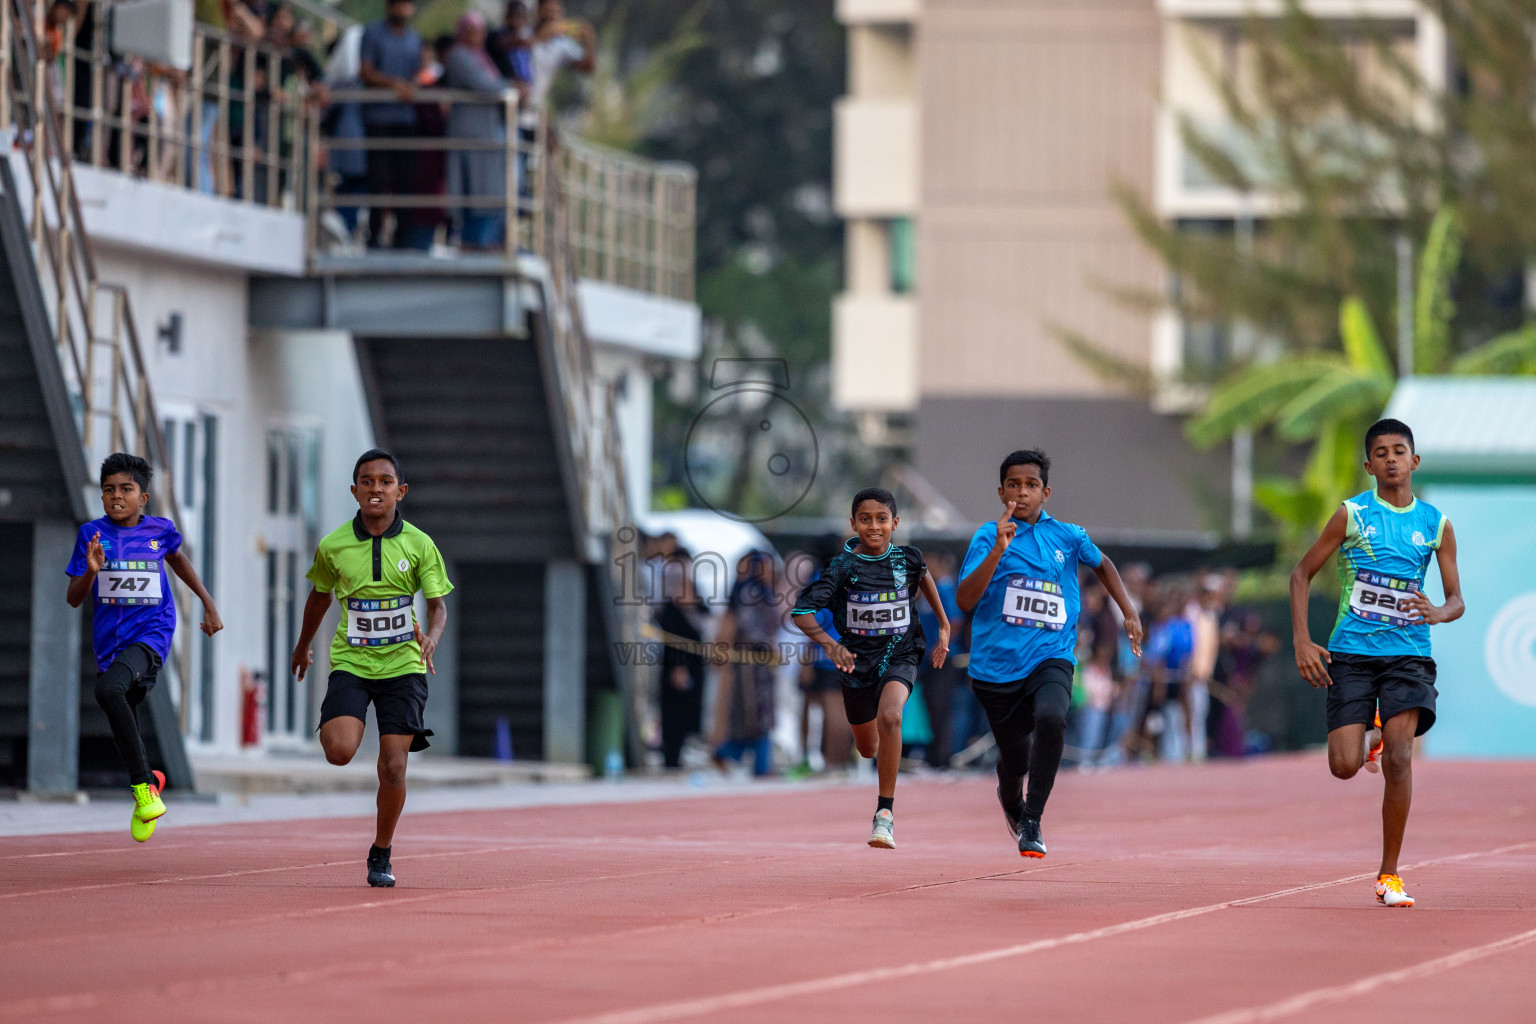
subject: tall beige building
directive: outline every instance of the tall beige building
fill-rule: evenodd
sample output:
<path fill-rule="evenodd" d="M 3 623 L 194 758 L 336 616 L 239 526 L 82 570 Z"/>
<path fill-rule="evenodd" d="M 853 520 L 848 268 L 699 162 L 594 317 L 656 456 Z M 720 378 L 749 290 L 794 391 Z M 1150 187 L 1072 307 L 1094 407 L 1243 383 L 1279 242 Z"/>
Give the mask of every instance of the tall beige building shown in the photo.
<path fill-rule="evenodd" d="M 1153 203 L 1160 214 L 1194 231 L 1249 230 L 1273 203 L 1214 187 L 1182 150 L 1176 124 L 1179 111 L 1204 120 L 1219 134 L 1222 108 L 1205 68 L 1242 80 L 1248 66 L 1240 28 L 1247 15 L 1279 10 L 1267 0 L 841 0 L 837 15 L 848 28 L 849 86 L 835 113 L 835 201 L 846 222 L 846 290 L 834 300 L 834 401 L 858 415 L 867 443 L 910 449 L 918 470 L 969 517 L 995 516 L 996 464 L 1013 447 L 1042 447 L 1054 458 L 1052 512 L 1104 531 L 1226 531 L 1233 523 L 1233 494 L 1245 489 L 1241 457 L 1235 480 L 1229 451 L 1194 452 L 1182 438 L 1182 415 L 1200 402 L 1200 393 L 1179 383 L 1187 368 L 1216 370 L 1231 354 L 1235 333 L 1225 325 L 1184 325 L 1170 314 L 1138 311 L 1109 293 L 1124 287 L 1158 294 L 1169 288 L 1159 263 L 1134 234 L 1111 192 L 1120 183 Z M 1313 12 L 1385 30 L 1430 75 L 1443 63 L 1443 39 L 1413 0 L 1313 0 Z M 1132 396 L 1104 381 L 1060 344 L 1059 329 L 1081 334 L 1117 357 L 1149 369 L 1158 383 L 1153 399 Z"/>

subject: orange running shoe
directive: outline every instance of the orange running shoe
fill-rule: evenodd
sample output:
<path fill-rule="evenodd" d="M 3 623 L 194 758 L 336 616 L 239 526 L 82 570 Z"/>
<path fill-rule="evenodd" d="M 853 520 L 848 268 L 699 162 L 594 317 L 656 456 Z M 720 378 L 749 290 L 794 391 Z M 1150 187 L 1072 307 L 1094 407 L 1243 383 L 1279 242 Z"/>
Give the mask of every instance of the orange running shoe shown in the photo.
<path fill-rule="evenodd" d="M 1375 735 L 1374 743 L 1369 746 L 1364 765 L 1365 769 L 1371 773 L 1378 773 L 1380 769 L 1380 758 L 1383 748 L 1382 726 L 1379 709 L 1376 713 L 1373 731 Z M 1367 742 L 1371 743 L 1369 731 L 1367 737 Z"/>
<path fill-rule="evenodd" d="M 1389 907 L 1411 908 L 1414 904 L 1414 899 L 1405 893 L 1403 880 L 1397 874 L 1383 874 L 1378 877 L 1376 888 L 1376 894 L 1378 902 Z"/>

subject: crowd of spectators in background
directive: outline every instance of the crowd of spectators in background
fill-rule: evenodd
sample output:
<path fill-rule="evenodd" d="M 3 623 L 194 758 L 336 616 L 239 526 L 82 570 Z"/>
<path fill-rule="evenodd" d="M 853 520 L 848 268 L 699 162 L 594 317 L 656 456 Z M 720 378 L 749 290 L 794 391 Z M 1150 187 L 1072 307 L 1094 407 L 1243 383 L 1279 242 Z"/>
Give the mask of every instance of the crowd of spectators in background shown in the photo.
<path fill-rule="evenodd" d="M 296 149 L 309 143 L 293 113 L 303 110 L 322 115 L 322 152 L 314 155 L 336 196 L 443 197 L 440 203 L 337 206 L 323 225 L 335 243 L 424 251 L 450 244 L 470 251 L 501 249 L 505 240 L 507 187 L 505 98 L 516 95 L 521 152 L 512 175 L 520 194 L 526 194 L 532 146 L 543 107 L 561 71 L 589 72 L 596 66 L 596 35 L 590 23 L 567 19 L 561 0 L 511 0 L 494 30 L 473 10 L 460 18 L 454 34 L 424 41 L 413 26 L 417 10 L 412 0 L 388 0 L 382 21 L 338 32 L 333 23 L 314 24 L 278 0 L 195 0 L 201 83 L 185 71 L 112 54 L 98 34 L 102 0 L 50 0 L 39 45 L 55 107 L 67 112 L 74 160 L 256 203 L 294 205 L 305 180 L 292 174 Z M 486 102 L 443 103 L 417 95 L 426 87 L 482 94 Z M 374 147 L 381 141 L 433 139 L 468 141 L 457 149 Z M 394 101 L 332 102 L 333 92 L 364 89 L 389 90 Z M 321 36 L 329 39 L 321 64 Z"/>
<path fill-rule="evenodd" d="M 840 538 L 828 537 L 819 556 L 795 551 L 782 560 L 773 551 L 752 551 L 734 566 L 734 579 L 701 595 L 700 581 L 719 575 L 718 565 L 705 574 L 671 533 L 647 540 L 642 555 L 660 651 L 656 688 L 659 728 L 652 738 L 666 768 L 751 763 L 752 773 L 839 771 L 857 765 L 834 666 L 787 621 L 798 590 L 840 546 Z M 1154 577 L 1146 564 L 1130 563 L 1121 573 L 1148 633 L 1141 658 L 1133 654 L 1117 608 L 1090 574 L 1084 578 L 1067 761 L 1086 771 L 1133 763 L 1236 758 L 1269 748 L 1269 738 L 1249 728 L 1245 716 L 1262 665 L 1280 650 L 1280 639 L 1265 628 L 1259 611 L 1233 601 L 1238 579 L 1235 571 L 1199 571 Z M 958 561 L 946 551 L 933 550 L 926 559 L 953 630 L 950 657 L 939 670 L 924 662 L 902 724 L 906 768 L 988 767 L 996 757 L 983 714 L 967 683 L 968 624 L 956 601 Z M 926 637 L 938 635 L 933 615 L 923 603 L 918 607 Z"/>

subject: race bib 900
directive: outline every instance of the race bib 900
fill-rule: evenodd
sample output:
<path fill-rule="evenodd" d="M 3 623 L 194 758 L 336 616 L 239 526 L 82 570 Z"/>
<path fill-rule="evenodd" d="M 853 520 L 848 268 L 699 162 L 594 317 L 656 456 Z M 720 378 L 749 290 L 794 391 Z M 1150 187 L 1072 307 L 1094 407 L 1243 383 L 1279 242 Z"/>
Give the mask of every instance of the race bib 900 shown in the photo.
<path fill-rule="evenodd" d="M 349 645 L 374 647 L 394 645 L 414 639 L 413 598 L 408 596 L 379 599 L 346 599 L 347 639 Z"/>
<path fill-rule="evenodd" d="M 904 633 L 910 625 L 910 600 L 906 587 L 891 591 L 873 592 L 851 592 L 847 594 L 846 621 L 846 631 L 851 634 L 866 636 L 894 635 Z"/>
<path fill-rule="evenodd" d="M 1401 606 L 1403 601 L 1419 591 L 1416 583 L 1376 573 L 1360 572 L 1356 577 L 1349 596 L 1349 608 L 1353 614 L 1366 621 L 1383 623 L 1394 627 L 1419 624 L 1421 620 L 1415 612 Z"/>
<path fill-rule="evenodd" d="M 97 596 L 100 603 L 111 605 L 157 605 L 162 601 L 161 567 L 159 561 L 137 560 L 108 560 L 96 579 Z"/>
<path fill-rule="evenodd" d="M 1009 577 L 1002 607 L 1002 620 L 1011 625 L 1058 631 L 1064 629 L 1067 622 L 1067 610 L 1062 587 L 1058 584 L 1017 575 Z"/>

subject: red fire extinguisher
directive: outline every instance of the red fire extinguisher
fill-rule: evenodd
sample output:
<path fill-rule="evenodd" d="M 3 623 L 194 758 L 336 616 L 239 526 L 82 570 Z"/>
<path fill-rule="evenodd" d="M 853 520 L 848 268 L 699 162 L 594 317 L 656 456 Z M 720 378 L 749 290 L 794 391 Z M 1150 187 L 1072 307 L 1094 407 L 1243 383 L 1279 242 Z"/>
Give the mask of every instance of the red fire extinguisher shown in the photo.
<path fill-rule="evenodd" d="M 241 746 L 257 746 L 260 741 L 260 727 L 264 685 L 259 675 L 242 666 L 240 671 L 241 687 Z"/>

